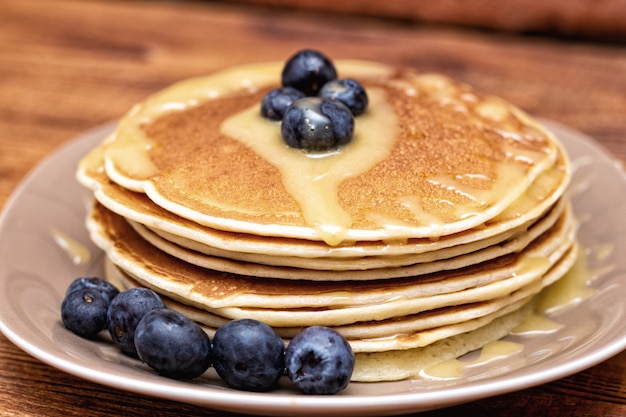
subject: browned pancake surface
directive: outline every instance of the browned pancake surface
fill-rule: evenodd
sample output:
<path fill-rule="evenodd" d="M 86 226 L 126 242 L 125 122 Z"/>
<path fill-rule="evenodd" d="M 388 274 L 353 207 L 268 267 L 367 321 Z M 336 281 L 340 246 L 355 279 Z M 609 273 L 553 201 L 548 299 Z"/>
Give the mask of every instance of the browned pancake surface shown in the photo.
<path fill-rule="evenodd" d="M 422 93 L 412 96 L 405 94 L 406 82 L 413 82 L 414 73 L 407 72 L 384 84 L 365 81 L 366 87 L 384 87 L 387 102 L 392 106 L 400 121 L 398 139 L 389 157 L 362 175 L 344 180 L 339 189 L 339 202 L 352 218 L 352 229 L 376 229 L 368 215 L 373 210 L 415 226 L 423 226 L 423 220 L 407 209 L 398 198 L 405 196 L 418 196 L 424 210 L 435 215 L 445 222 L 458 220 L 454 206 L 473 206 L 478 213 L 489 209 L 491 203 L 477 202 L 455 189 L 438 185 L 429 180 L 443 176 L 455 179 L 461 186 L 473 190 L 489 191 L 499 174 L 497 170 L 501 164 L 521 165 L 505 150 L 518 149 L 523 153 L 533 151 L 548 154 L 553 151 L 553 145 L 544 133 L 525 123 L 512 112 L 496 122 L 482 117 L 476 106 L 492 100 L 487 96 L 482 96 L 468 87 L 455 83 L 455 97 L 473 96 L 464 103 L 465 111 L 460 111 L 457 107 L 443 105 L 441 100 Z M 160 173 L 152 180 L 157 191 L 164 200 L 176 202 L 195 211 L 220 218 L 248 221 L 254 223 L 306 226 L 298 204 L 285 189 L 279 171 L 270 163 L 236 140 L 220 133 L 220 126 L 224 119 L 259 103 L 267 89 L 256 92 L 211 100 L 196 107 L 162 116 L 145 126 L 145 131 L 154 144 L 149 154 Z M 514 132 L 516 139 L 505 132 Z"/>

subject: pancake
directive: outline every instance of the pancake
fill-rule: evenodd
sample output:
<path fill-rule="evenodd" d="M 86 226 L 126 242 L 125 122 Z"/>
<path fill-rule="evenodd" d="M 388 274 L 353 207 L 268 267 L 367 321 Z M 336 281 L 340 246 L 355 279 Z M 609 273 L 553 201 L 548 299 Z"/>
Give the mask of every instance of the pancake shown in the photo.
<path fill-rule="evenodd" d="M 258 107 L 264 92 L 278 83 L 281 63 L 261 64 L 227 70 L 217 74 L 176 84 L 138 105 L 125 116 L 104 149 L 105 171 L 111 180 L 131 190 L 144 193 L 155 203 L 170 212 L 215 229 L 258 235 L 317 240 L 336 245 L 344 241 L 387 241 L 392 239 L 435 238 L 461 232 L 485 223 L 499 214 L 518 198 L 541 173 L 553 166 L 560 152 L 558 142 L 551 134 L 517 108 L 497 98 L 480 94 L 469 87 L 440 76 L 396 69 L 373 63 L 338 61 L 340 75 L 356 77 L 364 83 L 371 99 L 368 113 L 356 118 L 355 139 L 339 153 L 322 158 L 310 158 L 304 153 L 283 146 L 279 136 L 279 126 L 260 117 Z M 317 171 L 327 173 L 322 181 L 313 180 Z M 309 170 L 301 175 L 291 175 L 294 170 Z"/>
<path fill-rule="evenodd" d="M 92 151 L 89 157 L 84 159 L 78 172 L 79 180 L 94 191 L 95 198 L 110 210 L 144 225 L 167 240 L 196 251 L 241 260 L 257 254 L 252 262 L 290 266 L 284 263 L 295 257 L 323 258 L 322 264 L 335 258 L 398 257 L 405 255 L 413 259 L 417 254 L 432 253 L 447 253 L 449 257 L 471 252 L 502 242 L 525 230 L 557 203 L 562 195 L 568 182 L 567 160 L 562 154 L 553 169 L 542 173 L 531 185 L 528 190 L 503 212 L 483 225 L 463 232 L 435 239 L 415 238 L 402 242 L 356 242 L 331 247 L 323 242 L 235 233 L 209 228 L 169 212 L 155 204 L 143 194 L 130 191 L 110 181 L 104 170 L 103 148 L 99 147 Z M 331 264 L 327 269 L 335 269 Z"/>
<path fill-rule="evenodd" d="M 407 299 L 460 291 L 469 288 L 484 288 L 490 283 L 497 283 L 511 279 L 516 282 L 528 275 L 534 276 L 544 272 L 561 257 L 565 250 L 572 245 L 575 235 L 575 225 L 563 218 L 555 226 L 535 240 L 522 251 L 509 254 L 487 262 L 456 270 L 447 270 L 431 274 L 386 280 L 367 280 L 361 281 L 346 279 L 329 281 L 261 279 L 255 274 L 241 275 L 199 267 L 160 251 L 138 235 L 126 220 L 96 203 L 93 207 L 87 224 L 92 240 L 105 251 L 111 260 L 135 278 L 191 300 L 202 300 L 201 304 L 214 308 L 243 306 L 252 307 L 294 308 L 305 307 L 335 307 L 349 305 L 373 305 L 391 300 Z"/>
<path fill-rule="evenodd" d="M 355 352 L 398 350 L 424 346 L 445 337 L 467 331 L 471 328 L 477 328 L 484 324 L 509 313 L 528 303 L 531 297 L 558 280 L 569 270 L 576 257 L 576 250 L 572 249 L 538 281 L 530 284 L 504 296 L 485 301 L 438 308 L 407 316 L 395 317 L 391 319 L 361 322 L 347 325 L 330 326 L 345 337 Z M 206 332 L 212 336 L 218 327 L 231 320 L 206 310 L 184 304 L 162 295 L 167 306 L 180 312 L 202 325 Z M 125 288 L 140 287 L 142 285 L 126 274 L 109 261 L 107 277 Z M 276 332 L 287 342 L 301 330 L 304 326 L 290 327 L 275 327 Z"/>
<path fill-rule="evenodd" d="M 124 219 L 96 204 L 89 223 L 92 239 L 105 251 L 112 262 L 140 283 L 178 301 L 201 308 L 230 319 L 254 318 L 276 327 L 317 325 L 338 326 L 363 321 L 380 320 L 414 314 L 432 309 L 488 300 L 503 296 L 541 279 L 572 247 L 574 240 L 574 230 L 564 225 L 552 232 L 544 234 L 521 252 L 510 254 L 488 262 L 461 269 L 402 279 L 362 281 L 303 281 L 268 279 L 230 274 L 198 267 L 159 251 L 140 237 Z"/>
<path fill-rule="evenodd" d="M 251 256 L 246 257 L 242 260 L 232 258 L 230 253 L 213 253 L 209 255 L 180 246 L 165 239 L 144 226 L 132 221 L 128 221 L 138 234 L 152 245 L 169 254 L 185 261 L 201 267 L 239 274 L 253 274 L 258 277 L 319 280 L 330 280 L 345 279 L 346 274 L 352 280 L 385 279 L 421 275 L 448 269 L 458 269 L 521 250 L 554 225 L 562 217 L 561 222 L 571 224 L 573 219 L 569 207 L 565 209 L 564 204 L 559 204 L 547 216 L 524 232 L 520 232 L 506 241 L 479 249 L 473 244 L 470 250 L 450 248 L 435 252 L 397 257 L 377 257 L 343 258 L 337 260 L 330 258 L 299 258 L 287 259 L 280 257 L 273 262 L 274 258 L 270 259 Z"/>
<path fill-rule="evenodd" d="M 486 287 L 479 287 L 461 292 L 443 294 L 409 300 L 405 299 L 396 300 L 376 305 L 361 305 L 337 308 L 299 308 L 273 309 L 238 307 L 229 307 L 211 308 L 201 304 L 192 298 L 180 297 L 155 286 L 151 283 L 135 278 L 143 286 L 151 288 L 174 299 L 211 312 L 232 320 L 248 318 L 262 321 L 273 327 L 302 327 L 314 325 L 327 326 L 331 327 L 369 321 L 377 321 L 416 314 L 434 309 L 484 301 L 502 297 L 510 291 L 515 291 L 525 287 L 531 287 L 538 291 L 542 288 L 537 284 L 541 277 L 535 274 L 528 273 L 520 277 Z M 573 254 L 571 249 L 564 252 L 563 265 L 571 265 Z M 556 265 L 557 270 L 562 271 L 561 264 Z M 550 277 L 560 277 L 561 275 L 549 274 Z"/>
<path fill-rule="evenodd" d="M 496 319 L 514 311 L 529 303 L 532 297 L 528 294 L 533 294 L 538 291 L 532 286 L 500 299 L 488 302 L 476 303 L 461 307 L 436 309 L 418 314 L 391 319 L 343 326 L 328 326 L 342 334 L 346 339 L 355 353 L 372 352 L 382 352 L 392 350 L 403 350 L 426 346 L 440 340 L 476 329 L 485 325 Z M 199 310 L 191 308 L 166 298 L 166 305 L 184 314 L 201 324 L 204 330 L 212 337 L 218 329 L 205 323 L 207 314 Z M 275 327 L 275 331 L 283 338 L 285 344 L 304 327 Z M 129 288 L 141 286 L 126 276 L 124 280 Z"/>
<path fill-rule="evenodd" d="M 387 338 L 393 335 L 402 335 L 415 334 L 416 332 L 456 324 L 492 314 L 504 307 L 509 307 L 520 301 L 525 302 L 528 291 L 520 291 L 495 300 L 442 308 L 428 311 L 414 315 L 384 320 L 359 323 L 341 326 L 332 326 L 332 328 L 340 333 L 353 345 L 353 349 L 357 348 L 360 340 L 380 338 Z M 205 310 L 184 304 L 162 295 L 163 300 L 167 307 L 178 311 L 200 324 L 212 338 L 217 328 L 231 320 Z M 143 286 L 122 271 L 111 262 L 107 261 L 107 271 L 106 276 L 109 281 L 115 283 L 117 287 L 124 289 L 136 288 Z M 303 327 L 274 327 L 275 331 L 288 343 L 291 338 L 301 331 Z"/>
<path fill-rule="evenodd" d="M 499 340 L 507 335 L 527 318 L 532 311 L 533 306 L 531 302 L 514 311 L 496 319 L 485 325 L 470 331 L 446 338 L 420 348 L 379 352 L 355 353 L 355 367 L 350 381 L 369 382 L 394 381 L 417 377 L 424 370 L 433 365 L 452 359 L 458 358 L 468 353 L 484 347 L 487 343 Z"/>

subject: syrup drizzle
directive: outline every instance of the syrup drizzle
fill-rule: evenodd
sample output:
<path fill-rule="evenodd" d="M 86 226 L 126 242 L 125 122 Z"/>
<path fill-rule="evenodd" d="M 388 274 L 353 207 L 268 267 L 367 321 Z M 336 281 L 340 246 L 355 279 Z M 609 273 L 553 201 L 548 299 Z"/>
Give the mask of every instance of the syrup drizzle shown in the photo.
<path fill-rule="evenodd" d="M 311 154 L 286 146 L 282 140 L 278 123 L 269 121 L 259 116 L 259 109 L 257 105 L 232 116 L 223 122 L 221 128 L 223 133 L 243 143 L 280 170 L 284 186 L 300 205 L 307 223 L 313 226 L 324 241 L 333 246 L 344 240 L 346 231 L 352 223 L 351 217 L 340 205 L 338 199 L 338 188 L 342 181 L 365 172 L 389 155 L 397 137 L 397 116 L 386 100 L 384 91 L 377 88 L 370 88 L 368 92 L 370 102 L 369 111 L 355 119 L 355 131 L 350 153 L 340 150 L 324 154 Z"/>
<path fill-rule="evenodd" d="M 588 256 L 595 255 L 596 260 L 606 260 L 612 249 L 610 245 L 601 245 L 594 251 L 578 246 L 576 260 L 573 266 L 561 279 L 542 291 L 537 298 L 535 309 L 524 321 L 510 332 L 510 336 L 523 337 L 536 337 L 549 334 L 555 334 L 565 327 L 558 321 L 558 316 L 565 313 L 594 295 L 597 291 L 589 285 L 612 270 L 614 265 L 608 264 L 598 269 L 590 269 L 587 262 Z M 418 374 L 423 379 L 458 379 L 466 377 L 469 371 L 495 361 L 517 358 L 523 355 L 523 344 L 505 340 L 501 340 L 486 345 L 478 350 L 479 356 L 472 360 L 461 358 L 443 361 L 432 365 Z"/>
<path fill-rule="evenodd" d="M 471 360 L 451 359 L 428 367 L 419 373 L 423 378 L 442 379 L 455 379 L 463 377 L 466 370 L 474 366 L 484 365 L 496 361 L 501 361 L 509 357 L 520 353 L 524 350 L 524 346 L 519 343 L 502 340 L 487 343 L 480 351 L 477 359 Z"/>
<path fill-rule="evenodd" d="M 83 245 L 64 232 L 53 228 L 51 232 L 54 242 L 66 252 L 73 264 L 78 265 L 82 265 L 86 264 L 90 261 L 91 257 L 90 251 Z"/>

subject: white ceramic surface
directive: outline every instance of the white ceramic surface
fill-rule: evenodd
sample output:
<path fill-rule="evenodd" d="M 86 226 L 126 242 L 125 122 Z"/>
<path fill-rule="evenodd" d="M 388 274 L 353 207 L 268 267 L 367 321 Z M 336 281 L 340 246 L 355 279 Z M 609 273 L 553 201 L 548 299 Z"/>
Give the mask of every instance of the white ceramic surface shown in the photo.
<path fill-rule="evenodd" d="M 497 362 L 481 366 L 464 379 L 435 381 L 417 380 L 384 383 L 352 384 L 340 395 L 321 397 L 301 395 L 292 390 L 288 380 L 281 381 L 279 389 L 271 393 L 247 393 L 226 388 L 211 370 L 192 383 L 170 380 L 156 375 L 144 365 L 119 353 L 104 337 L 97 341 L 83 340 L 67 331 L 60 322 L 60 305 L 66 288 L 77 276 L 102 275 L 102 255 L 90 241 L 84 227 L 84 218 L 91 195 L 73 179 L 76 162 L 114 126 L 106 125 L 86 133 L 57 151 L 41 163 L 19 186 L 7 204 L 0 218 L 0 330 L 15 344 L 33 356 L 57 368 L 85 379 L 124 390 L 236 412 L 278 416 L 318 416 L 322 415 L 363 416 L 394 415 L 440 408 L 542 384 L 588 368 L 626 349 L 626 185 L 626 176 L 616 161 L 588 137 L 552 122 L 545 122 L 563 141 L 576 167 L 571 190 L 575 211 L 581 222 L 580 239 L 586 250 L 587 261 L 592 270 L 605 272 L 591 283 L 597 294 L 554 319 L 565 326 L 555 334 L 522 338 L 525 351 L 503 363 Z M 86 247 L 91 255 L 89 262 L 75 262 L 54 238 L 60 231 Z"/>

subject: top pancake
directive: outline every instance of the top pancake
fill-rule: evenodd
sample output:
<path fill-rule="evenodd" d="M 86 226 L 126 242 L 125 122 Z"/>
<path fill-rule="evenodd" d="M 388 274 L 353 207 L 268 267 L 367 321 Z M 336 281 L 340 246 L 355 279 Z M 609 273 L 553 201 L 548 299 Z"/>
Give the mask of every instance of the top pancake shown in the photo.
<path fill-rule="evenodd" d="M 353 77 L 364 83 L 371 101 L 367 113 L 355 118 L 355 140 L 336 153 L 316 158 L 282 144 L 279 124 L 260 117 L 260 101 L 267 90 L 278 85 L 282 62 L 233 68 L 213 75 L 178 83 L 138 105 L 125 116 L 104 147 L 105 172 L 111 180 L 130 190 L 145 193 L 154 203 L 175 214 L 211 228 L 233 232 L 323 241 L 333 246 L 345 241 L 401 240 L 413 238 L 437 238 L 477 227 L 498 215 L 523 194 L 540 174 L 552 168 L 562 153 L 557 142 L 546 130 L 514 106 L 438 75 L 420 74 L 368 62 L 336 61 L 340 78 Z"/>

